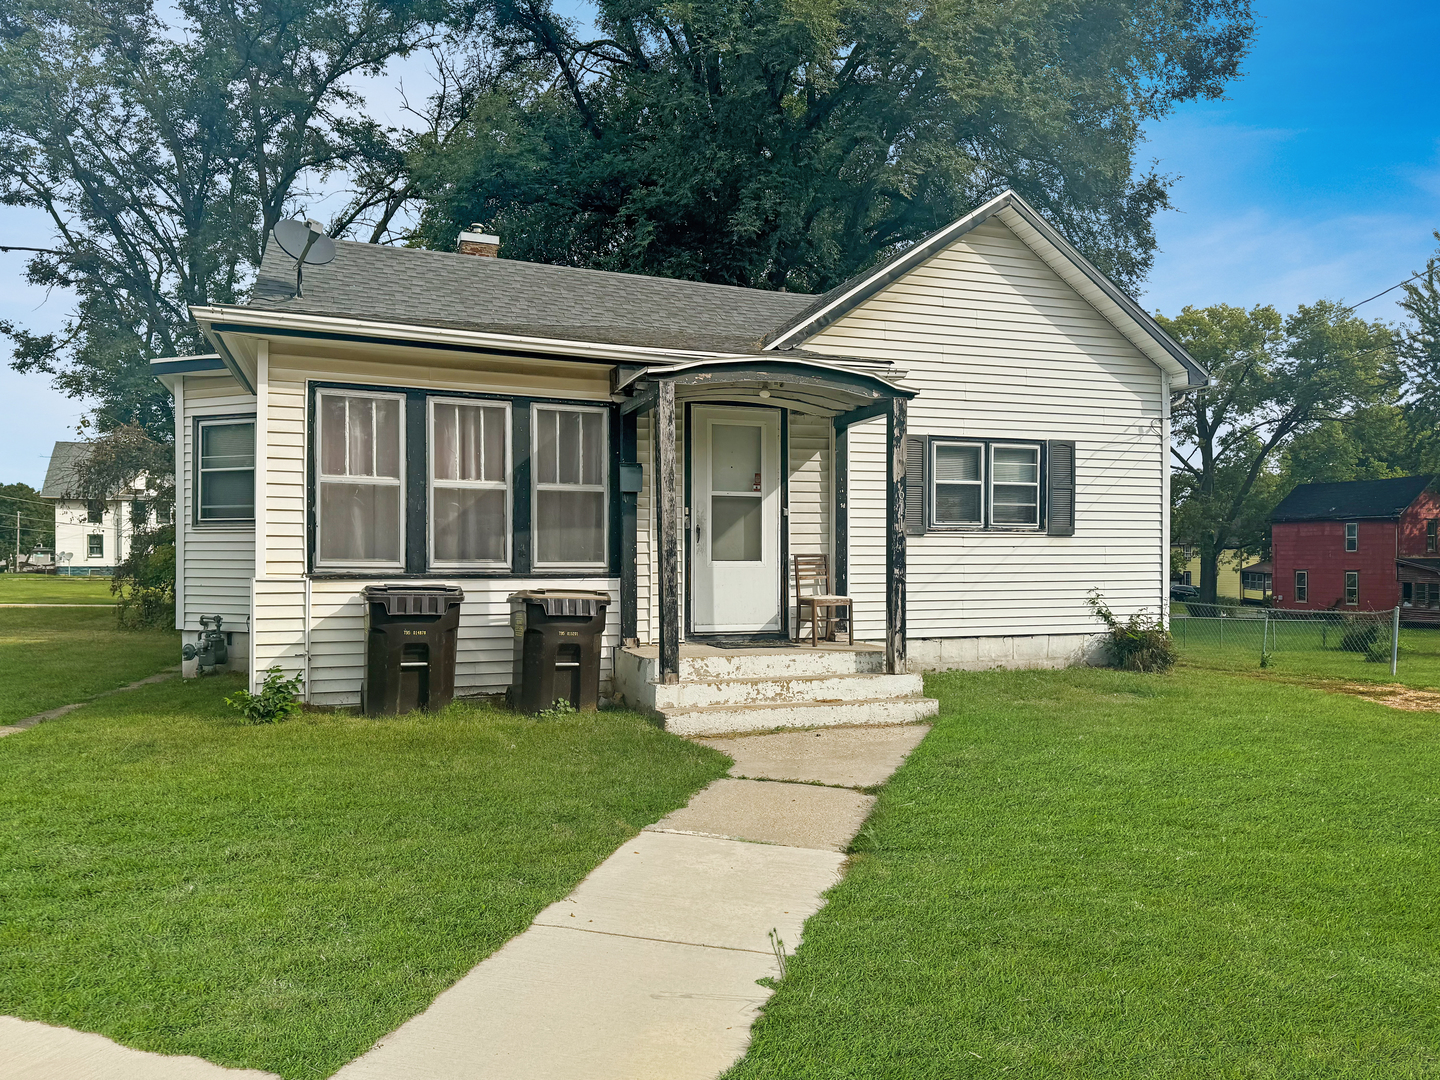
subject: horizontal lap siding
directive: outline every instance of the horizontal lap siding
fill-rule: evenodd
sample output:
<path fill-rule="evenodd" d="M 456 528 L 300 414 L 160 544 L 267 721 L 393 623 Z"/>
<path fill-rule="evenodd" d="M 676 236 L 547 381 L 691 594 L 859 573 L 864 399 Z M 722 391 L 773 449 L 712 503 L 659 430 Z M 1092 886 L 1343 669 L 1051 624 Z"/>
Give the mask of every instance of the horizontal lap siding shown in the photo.
<path fill-rule="evenodd" d="M 1002 533 L 938 534 L 907 538 L 907 634 L 916 638 L 1090 632 L 1096 628 L 1084 598 L 1097 587 L 1119 614 L 1163 602 L 1163 460 L 1160 371 L 1002 225 L 992 220 L 805 343 L 815 351 L 889 358 L 908 371 L 904 385 L 919 392 L 909 409 L 910 433 L 994 439 L 1073 439 L 1077 444 L 1077 535 L 1070 537 Z M 885 424 L 873 421 L 851 428 L 849 439 L 850 592 L 856 600 L 857 635 L 874 641 L 882 635 L 884 618 Z"/>
<path fill-rule="evenodd" d="M 175 511 L 183 533 L 183 560 L 179 571 L 184 577 L 182 627 L 188 630 L 201 630 L 199 619 L 202 615 L 222 615 L 226 627 L 239 630 L 249 628 L 251 579 L 255 569 L 255 527 L 221 528 L 194 525 L 193 501 L 197 493 L 192 490 L 195 474 L 194 421 L 208 417 L 256 412 L 256 398 L 240 390 L 229 378 L 186 376 L 183 389 L 183 414 L 181 428 L 183 476 L 176 485 L 180 496 Z"/>

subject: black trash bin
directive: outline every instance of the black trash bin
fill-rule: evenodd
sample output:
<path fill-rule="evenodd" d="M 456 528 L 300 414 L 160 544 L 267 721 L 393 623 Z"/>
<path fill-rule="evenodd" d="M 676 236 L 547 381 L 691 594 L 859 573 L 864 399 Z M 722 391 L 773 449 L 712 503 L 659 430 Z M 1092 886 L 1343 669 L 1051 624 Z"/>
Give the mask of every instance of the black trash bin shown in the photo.
<path fill-rule="evenodd" d="M 549 709 L 558 701 L 565 700 L 578 710 L 598 707 L 602 638 L 610 596 L 604 592 L 541 589 L 518 592 L 510 596 L 511 624 L 514 633 L 513 676 L 508 698 L 512 707 L 521 712 L 533 714 Z"/>
<path fill-rule="evenodd" d="M 361 592 L 366 609 L 366 665 L 362 693 L 362 711 L 367 715 L 391 715 L 419 708 L 441 709 L 453 700 L 460 607 L 464 597 L 463 590 L 451 585 L 417 586 L 393 585 L 366 586 Z"/>

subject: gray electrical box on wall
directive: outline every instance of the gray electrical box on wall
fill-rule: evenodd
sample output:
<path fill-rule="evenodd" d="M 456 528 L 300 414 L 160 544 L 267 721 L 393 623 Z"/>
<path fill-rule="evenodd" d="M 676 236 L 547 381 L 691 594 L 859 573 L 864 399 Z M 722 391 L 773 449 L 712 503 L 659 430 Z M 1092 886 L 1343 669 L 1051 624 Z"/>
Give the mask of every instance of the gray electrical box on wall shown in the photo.
<path fill-rule="evenodd" d="M 621 463 L 620 468 L 620 493 L 638 493 L 642 491 L 643 485 L 643 467 L 639 464 L 629 464 Z"/>

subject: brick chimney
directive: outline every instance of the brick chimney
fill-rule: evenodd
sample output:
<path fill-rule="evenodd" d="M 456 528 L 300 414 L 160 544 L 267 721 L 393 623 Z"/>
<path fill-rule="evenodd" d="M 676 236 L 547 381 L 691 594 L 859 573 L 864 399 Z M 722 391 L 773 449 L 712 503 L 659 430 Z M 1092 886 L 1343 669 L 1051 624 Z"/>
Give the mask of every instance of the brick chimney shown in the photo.
<path fill-rule="evenodd" d="M 462 254 L 493 258 L 498 257 L 500 237 L 484 232 L 482 223 L 472 223 L 470 231 L 460 232 L 456 250 Z"/>

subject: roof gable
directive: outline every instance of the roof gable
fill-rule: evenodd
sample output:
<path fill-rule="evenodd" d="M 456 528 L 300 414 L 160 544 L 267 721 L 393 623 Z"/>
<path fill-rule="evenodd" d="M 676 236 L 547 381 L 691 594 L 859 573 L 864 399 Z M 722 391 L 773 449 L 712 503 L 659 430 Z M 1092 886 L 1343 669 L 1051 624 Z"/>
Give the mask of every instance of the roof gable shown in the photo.
<path fill-rule="evenodd" d="M 1430 485 L 1436 477 L 1428 475 L 1344 482 L 1306 484 L 1296 487 L 1272 512 L 1271 521 L 1276 523 L 1327 520 L 1397 519 Z"/>
<path fill-rule="evenodd" d="M 1196 389 L 1208 384 L 1208 373 L 1137 304 L 1086 259 L 1014 191 L 1007 191 L 959 220 L 821 296 L 766 338 L 765 349 L 786 349 L 796 347 L 963 239 L 965 235 L 995 217 L 1092 307 L 1155 364 L 1175 376 L 1177 389 Z"/>

